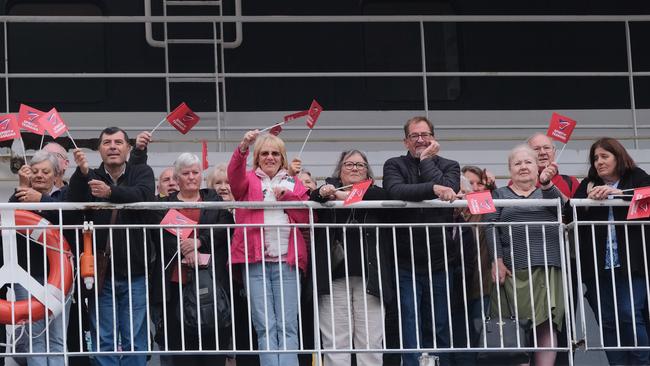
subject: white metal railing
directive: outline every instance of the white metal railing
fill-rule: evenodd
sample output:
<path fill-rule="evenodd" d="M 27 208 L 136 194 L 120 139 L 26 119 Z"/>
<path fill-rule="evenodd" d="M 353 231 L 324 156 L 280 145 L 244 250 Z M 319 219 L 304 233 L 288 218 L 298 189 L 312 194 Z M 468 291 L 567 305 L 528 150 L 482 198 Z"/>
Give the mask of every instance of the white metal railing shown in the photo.
<path fill-rule="evenodd" d="M 650 291 L 647 238 L 650 221 L 646 220 L 629 221 L 618 219 L 613 220 L 593 219 L 588 210 L 605 209 L 615 209 L 627 211 L 628 202 L 619 199 L 602 201 L 582 199 L 571 201 L 572 214 L 575 219 L 569 226 L 570 234 L 575 243 L 571 255 L 574 260 L 575 269 L 573 279 L 578 294 L 587 293 L 575 301 L 577 308 L 577 315 L 581 321 L 573 323 L 575 336 L 584 340 L 585 350 L 605 350 L 611 363 L 645 363 L 650 355 L 650 344 L 647 337 L 648 315 L 650 310 L 647 305 L 647 296 Z M 585 320 L 590 318 L 589 308 L 593 311 L 595 319 L 599 326 L 597 332 L 588 332 Z"/>
<path fill-rule="evenodd" d="M 308 353 L 317 355 L 317 359 L 324 357 L 340 357 L 353 352 L 359 357 L 375 357 L 384 353 L 433 352 L 442 357 L 456 357 L 461 354 L 475 355 L 478 351 L 501 352 L 516 350 L 535 352 L 542 350 L 568 352 L 574 343 L 560 344 L 554 347 L 542 347 L 535 336 L 531 344 L 516 347 L 486 348 L 486 344 L 476 339 L 475 320 L 481 323 L 488 310 L 468 297 L 468 287 L 473 283 L 466 276 L 466 266 L 472 265 L 469 250 L 475 245 L 478 254 L 483 244 L 476 242 L 468 247 L 463 241 L 463 228 L 469 228 L 470 237 L 488 224 L 512 229 L 512 225 L 524 225 L 532 229 L 540 224 L 562 233 L 563 227 L 560 217 L 561 208 L 559 200 L 532 200 L 525 202 L 518 200 L 500 200 L 494 203 L 499 207 L 525 207 L 531 205 L 557 207 L 558 221 L 545 222 L 491 223 L 411 223 L 405 224 L 366 222 L 334 223 L 318 222 L 314 215 L 316 209 L 323 209 L 328 212 L 333 208 L 341 208 L 340 203 L 321 205 L 313 202 L 279 203 L 236 202 L 200 203 L 157 203 L 153 202 L 122 205 L 73 203 L 49 204 L 0 203 L 0 210 L 4 213 L 3 220 L 4 237 L 12 236 L 11 228 L 26 229 L 5 222 L 12 209 L 50 209 L 65 210 L 85 208 L 99 209 L 124 208 L 143 210 L 143 216 L 150 209 L 181 208 L 262 208 L 271 209 L 302 208 L 309 211 L 309 222 L 286 225 L 240 225 L 228 224 L 176 225 L 180 227 L 191 227 L 210 231 L 206 252 L 212 256 L 208 265 L 213 278 L 218 278 L 216 261 L 226 259 L 217 257 L 219 245 L 227 245 L 227 254 L 232 252 L 233 242 L 231 238 L 234 231 L 247 227 L 251 233 L 270 231 L 273 236 L 280 237 L 280 231 L 285 228 L 292 232 L 295 241 L 301 230 L 309 231 L 308 247 L 311 254 L 308 275 L 313 284 L 311 296 L 314 301 L 313 308 L 300 306 L 296 301 L 303 285 L 303 280 L 294 267 L 279 267 L 277 274 L 281 283 L 279 291 L 281 301 L 280 308 L 292 310 L 298 321 L 297 346 L 275 347 L 269 343 L 265 350 L 252 344 L 252 335 L 263 323 L 268 333 L 273 319 L 269 316 L 267 304 L 260 307 L 266 311 L 263 316 L 258 314 L 257 324 L 235 322 L 240 313 L 249 314 L 260 309 L 259 303 L 252 307 L 251 303 L 237 297 L 237 283 L 243 283 L 243 290 L 251 291 L 255 291 L 250 285 L 260 268 L 247 263 L 243 265 L 240 274 L 242 282 L 233 281 L 239 270 L 230 265 L 224 268 L 230 281 L 224 284 L 229 297 L 233 326 L 221 328 L 217 326 L 206 330 L 198 330 L 198 334 L 190 333 L 184 327 L 168 328 L 174 324 L 183 324 L 185 307 L 179 307 L 165 300 L 178 299 L 188 288 L 180 283 L 169 284 L 164 273 L 167 266 L 181 266 L 181 256 L 165 257 L 157 262 L 145 261 L 144 283 L 137 284 L 137 278 L 130 275 L 135 267 L 130 256 L 126 256 L 126 263 L 117 263 L 112 255 L 109 266 L 113 274 L 108 276 L 104 286 L 110 286 L 112 295 L 122 286 L 126 286 L 129 292 L 137 288 L 146 303 L 146 333 L 159 331 L 154 324 L 163 323 L 162 339 L 158 344 L 148 339 L 143 349 L 112 332 L 108 344 L 100 351 L 84 350 L 85 343 L 99 344 L 102 331 L 100 323 L 95 317 L 95 329 L 101 329 L 89 337 L 80 330 L 77 334 L 63 333 L 64 345 L 71 336 L 82 351 L 71 351 L 35 350 L 31 344 L 25 349 L 28 355 L 79 357 L 83 356 L 104 357 L 114 355 L 128 356 L 158 354 L 162 356 L 171 356 L 176 354 L 225 355 L 241 355 L 252 354 L 263 355 Z M 79 258 L 83 250 L 82 229 L 91 229 L 95 238 L 93 242 L 93 251 L 97 256 L 98 234 L 101 229 L 109 230 L 109 239 L 117 231 L 127 229 L 126 242 L 119 243 L 107 242 L 116 248 L 120 245 L 132 248 L 140 246 L 131 236 L 138 232 L 145 233 L 144 254 L 146 258 L 165 252 L 169 242 L 180 253 L 180 242 L 172 238 L 172 242 L 162 225 L 155 223 L 144 225 L 125 224 L 121 225 L 69 224 L 50 226 L 54 232 L 65 233 L 71 242 L 75 268 L 79 268 Z M 407 339 L 408 332 L 401 327 L 410 317 L 409 304 L 400 299 L 400 291 L 411 291 L 416 302 L 415 287 L 430 294 L 430 319 L 423 321 L 424 331 L 435 329 L 442 324 L 447 324 L 447 333 L 433 332 L 430 340 L 418 338 L 412 346 Z M 423 273 L 416 273 L 414 269 L 402 274 L 399 270 L 397 251 L 406 244 L 410 251 L 410 262 L 414 265 L 416 258 L 414 249 L 413 234 L 418 230 L 424 230 L 427 234 L 442 229 L 442 243 L 426 242 L 427 253 L 432 258 L 442 257 L 443 268 L 432 268 L 431 261 Z M 315 269 L 322 268 L 323 262 L 328 267 L 324 272 L 330 276 L 324 280 L 332 294 L 334 285 L 343 286 L 349 304 L 355 285 L 362 300 L 361 312 L 356 315 L 366 317 L 389 313 L 396 317 L 393 322 L 385 321 L 383 315 L 379 316 L 380 324 L 371 325 L 367 322 L 353 331 L 351 307 L 335 310 L 333 297 L 324 298 L 319 284 L 324 282 Z M 377 267 L 356 266 L 348 262 L 351 258 L 345 257 L 337 280 L 333 279 L 331 237 L 340 232 L 359 232 L 359 237 L 375 234 L 374 239 L 367 242 L 352 240 L 345 234 L 342 238 L 342 246 L 347 254 L 347 247 L 359 247 L 362 262 L 376 260 Z M 457 201 L 451 204 L 437 201 L 420 202 L 383 201 L 379 202 L 362 202 L 354 206 L 356 210 L 367 209 L 436 208 L 465 207 L 466 201 Z M 364 337 L 354 340 L 355 348 L 351 337 L 343 343 L 320 344 L 319 328 L 328 322 L 333 323 L 342 318 L 346 320 L 339 330 L 347 333 L 362 332 L 365 327 Z M 100 296 L 94 291 L 86 301 L 78 291 L 71 294 L 77 304 L 87 304 L 92 312 L 99 313 Z M 61 311 L 52 318 L 65 321 L 75 314 L 78 328 L 82 329 L 82 309 L 74 306 L 71 312 Z M 137 321 L 134 310 L 136 300 L 129 300 L 128 304 L 121 305 L 131 310 L 127 325 L 120 325 L 133 330 Z M 373 297 L 367 294 L 366 282 L 376 274 L 379 279 L 379 292 Z M 21 332 L 17 335 L 8 337 L 10 348 L 6 351 L 7 356 L 19 357 L 20 353 L 16 348 Z M 477 254 L 476 262 L 479 278 L 491 276 L 482 257 Z M 385 303 L 389 287 L 382 287 L 382 279 L 393 283 L 395 294 L 393 303 Z M 278 264 L 262 254 L 262 276 L 267 273 L 266 267 L 272 268 Z M 50 268 L 64 266 L 65 252 L 58 250 L 59 260 L 50 261 Z M 397 237 L 402 229 L 410 233 L 410 243 L 397 242 Z M 451 260 L 455 254 L 453 246 L 460 244 L 457 255 L 461 258 L 457 271 Z M 315 334 L 304 334 L 304 321 L 313 322 Z M 161 298 L 154 298 L 152 294 L 157 280 L 161 280 Z M 278 334 L 287 338 L 290 333 L 287 321 L 278 323 L 284 328 Z M 116 277 L 115 273 L 121 268 L 128 268 L 128 279 Z M 78 273 L 74 277 L 75 288 L 82 288 L 85 284 Z M 224 343 L 216 342 L 223 337 L 233 339 L 235 349 Z M 324 249 L 320 240 L 326 236 L 325 260 L 316 254 Z M 368 246 L 375 246 L 376 258 L 365 255 Z M 563 294 L 569 293 L 565 276 L 566 271 L 562 271 Z M 120 299 L 113 295 L 109 305 L 115 308 Z M 380 259 L 380 253 L 388 253 L 391 259 L 385 262 Z M 445 283 L 442 289 L 432 287 L 434 283 Z M 225 239 L 219 239 L 219 230 L 225 230 Z M 25 234 L 29 235 L 38 229 L 31 226 Z M 247 345 L 240 346 L 242 331 Z M 198 266 L 188 271 L 198 276 Z M 481 287 L 480 300 L 488 296 Z M 479 315 L 469 313 L 470 308 L 478 309 Z M 333 305 L 328 308 L 326 302 L 318 303 L 325 298 Z M 447 309 L 442 316 L 433 310 Z M 460 286 L 453 286 L 454 279 L 460 279 Z M 46 326 L 43 330 L 48 337 L 51 329 Z M 424 285 L 416 279 L 421 277 L 426 280 Z M 59 294 L 65 288 L 63 284 L 58 287 Z M 24 334 L 23 342 L 32 338 Z M 382 310 L 373 314 L 372 307 Z M 271 290 L 264 288 L 260 291 L 264 294 Z M 162 299 L 162 306 L 156 306 L 157 301 Z M 0 305 L 0 318 L 5 310 Z M 199 259 L 198 253 L 194 251 L 195 261 Z M 575 338 L 568 336 L 569 342 L 575 342 Z M 244 243 L 251 239 L 244 234 Z M 118 315 L 112 314 L 113 324 Z M 460 236 L 452 235 L 454 228 Z M 452 300 L 454 308 L 464 311 L 452 311 Z M 9 277 L 6 282 L 12 282 L 15 278 Z M 150 246 L 146 245 L 151 239 L 154 244 Z M 21 329 L 30 328 L 30 322 Z M 565 316 L 569 318 L 568 305 Z M 262 244 L 262 252 L 267 248 Z M 228 254 L 228 262 L 233 258 Z M 550 285 L 546 276 L 546 286 Z M 454 315 L 462 315 L 460 320 Z M 515 297 L 515 310 L 518 301 Z M 299 251 L 295 244 L 293 250 Z"/>
<path fill-rule="evenodd" d="M 163 322 L 162 335 L 157 341 L 147 340 L 143 349 L 126 347 L 130 343 L 113 333 L 108 350 L 94 351 L 85 349 L 86 343 L 99 344 L 101 331 L 89 337 L 85 331 L 70 331 L 62 333 L 63 344 L 71 337 L 82 351 L 56 350 L 54 346 L 42 350 L 33 341 L 29 334 L 55 338 L 57 320 L 66 324 L 73 318 L 77 329 L 82 329 L 83 310 L 77 304 L 96 306 L 100 297 L 92 291 L 86 301 L 78 290 L 85 285 L 76 269 L 73 279 L 77 291 L 67 295 L 74 298 L 77 305 L 68 310 L 69 302 L 63 302 L 64 277 L 50 283 L 49 295 L 39 294 L 43 286 L 36 283 L 26 286 L 28 297 L 34 296 L 49 310 L 43 314 L 48 325 L 40 328 L 37 322 L 27 322 L 10 331 L 7 341 L 9 348 L 3 352 L 6 357 L 18 357 L 24 353 L 31 356 L 102 357 L 111 355 L 151 355 L 169 356 L 194 354 L 208 356 L 208 355 L 313 354 L 322 357 L 343 357 L 352 352 L 358 357 L 377 357 L 377 355 L 431 352 L 441 357 L 461 357 L 485 352 L 529 351 L 533 354 L 540 351 L 568 352 L 583 346 L 586 351 L 650 352 L 650 346 L 637 339 L 644 330 L 637 325 L 638 314 L 632 312 L 633 321 L 627 328 L 616 321 L 609 339 L 606 328 L 595 327 L 587 305 L 593 305 L 595 323 L 602 325 L 605 319 L 625 316 L 620 301 L 626 300 L 626 296 L 613 300 L 614 310 L 600 304 L 607 291 L 621 291 L 621 288 L 606 287 L 604 282 L 614 271 L 605 271 L 605 277 L 594 276 L 598 302 L 588 302 L 583 298 L 585 275 L 589 274 L 581 261 L 581 250 L 595 251 L 595 246 L 584 240 L 597 238 L 596 229 L 605 225 L 619 225 L 631 233 L 632 227 L 642 227 L 643 241 L 618 243 L 627 248 L 639 244 L 647 255 L 645 233 L 650 221 L 588 221 L 577 216 L 581 207 L 625 207 L 629 203 L 621 200 L 609 201 L 571 200 L 571 207 L 575 218 L 566 231 L 562 222 L 560 200 L 496 200 L 496 207 L 525 207 L 532 205 L 557 207 L 558 220 L 549 222 L 383 223 L 369 222 L 330 223 L 316 220 L 317 209 L 330 213 L 332 208 L 342 209 L 340 203 L 322 205 L 313 202 L 295 202 L 295 203 L 217 202 L 217 203 L 157 203 L 153 202 L 129 204 L 128 205 L 61 203 L 61 204 L 1 203 L 4 265 L 0 271 L 7 271 L 8 258 L 18 250 L 7 245 L 13 229 L 22 230 L 24 236 L 38 237 L 44 229 L 52 229 L 52 233 L 66 233 L 71 250 L 60 250 L 62 237 L 44 236 L 38 252 L 44 258 L 48 258 L 50 274 L 53 268 L 64 274 L 71 253 L 74 268 L 79 269 L 80 255 L 83 252 L 83 229 L 91 229 L 95 236 L 93 253 L 97 254 L 97 234 L 102 229 L 112 233 L 128 228 L 130 233 L 145 232 L 145 241 L 153 240 L 154 245 L 145 246 L 145 258 L 163 252 L 169 240 L 156 240 L 165 237 L 169 239 L 163 225 L 152 223 L 147 225 L 123 224 L 123 225 L 65 224 L 64 225 L 40 226 L 36 224 L 23 225 L 7 222 L 14 209 L 60 210 L 59 218 L 64 217 L 63 210 L 86 209 L 142 209 L 143 216 L 149 211 L 169 208 L 301 208 L 309 210 L 309 222 L 288 225 L 240 224 L 177 225 L 210 231 L 206 252 L 212 255 L 208 263 L 213 278 L 218 278 L 216 259 L 220 244 L 226 244 L 225 253 L 232 253 L 234 230 L 246 228 L 279 236 L 283 227 L 297 235 L 302 229 L 310 232 L 307 244 L 311 257 L 307 277 L 296 276 L 295 267 L 279 268 L 278 277 L 285 279 L 279 290 L 282 308 L 296 306 L 298 346 L 264 350 L 252 343 L 256 325 L 232 319 L 255 311 L 245 297 L 238 297 L 239 291 L 248 291 L 255 269 L 252 265 L 242 265 L 240 270 L 229 264 L 224 268 L 230 280 L 225 284 L 233 326 L 199 331 L 198 335 L 185 330 L 185 327 L 169 328 L 167 321 L 183 324 L 184 308 L 164 300 L 178 298 L 188 289 L 179 283 L 165 283 L 162 274 L 167 266 L 180 266 L 181 256 L 168 257 L 158 262 L 145 261 L 145 277 L 141 293 L 146 303 L 146 333 L 158 331 L 155 325 Z M 511 233 L 516 226 L 525 226 L 529 231 L 542 225 L 561 234 L 566 233 L 573 241 L 565 244 L 564 235 L 557 236 L 561 246 L 561 287 L 564 298 L 555 300 L 563 302 L 567 343 L 542 348 L 537 335 L 532 335 L 528 346 L 486 348 L 486 338 L 478 340 L 474 321 L 483 319 L 489 311 L 482 302 L 470 297 L 470 287 L 475 284 L 467 269 L 474 265 L 480 282 L 478 300 L 489 297 L 482 284 L 484 278 L 491 277 L 489 264 L 481 256 L 482 242 L 466 243 L 463 228 L 476 235 L 487 225 L 503 228 L 505 233 Z M 407 337 L 402 327 L 406 319 L 410 319 L 409 303 L 399 300 L 401 291 L 422 288 L 417 276 L 423 276 L 433 305 L 425 332 L 430 332 L 430 339 L 415 339 L 415 346 L 408 346 Z M 445 227 L 450 231 L 443 231 L 443 249 L 435 249 L 436 242 L 426 242 L 427 256 L 435 251 L 445 267 L 433 269 L 430 261 L 424 272 L 396 270 L 401 268 L 396 254 L 405 243 L 410 252 L 408 259 L 413 265 L 416 261 L 414 232 L 424 230 L 428 233 Z M 363 261 L 376 259 L 376 270 L 347 262 L 353 258 L 345 257 L 338 273 L 332 268 L 334 257 L 330 239 L 343 232 L 357 232 L 368 239 L 364 243 L 344 235 L 340 241 L 347 254 L 347 248 L 358 246 Z M 466 201 L 457 201 L 451 204 L 437 201 L 411 203 L 401 201 L 362 202 L 354 206 L 356 210 L 466 207 Z M 368 318 L 373 316 L 373 306 L 381 308 L 380 324 L 363 323 L 355 331 L 351 305 L 338 310 L 334 309 L 334 298 L 323 295 L 323 282 L 329 293 L 343 293 L 345 303 L 350 303 L 353 295 L 361 296 L 360 313 L 355 315 Z M 350 337 L 342 343 L 321 343 L 319 328 L 343 319 L 338 330 L 346 333 L 362 332 L 363 337 L 353 341 Z M 12 301 L 0 303 L 0 318 L 18 319 L 18 312 L 26 312 L 29 320 L 34 310 Z M 313 287 L 310 294 L 314 302 L 312 306 L 295 303 L 295 296 L 303 290 L 305 278 L 312 279 Z M 432 331 L 440 322 L 454 324 L 448 330 L 449 343 Z M 0 276 L 5 283 L 22 283 L 24 279 L 14 269 Z M 446 307 L 434 302 L 434 283 L 445 283 L 441 295 Z M 130 256 L 124 264 L 112 257 L 109 269 L 134 268 Z M 379 292 L 373 294 L 366 285 L 375 272 L 379 279 Z M 642 276 L 645 280 L 641 291 L 647 295 L 650 292 L 647 258 Z M 392 281 L 395 299 L 390 305 L 385 297 L 390 289 L 381 280 Z M 162 306 L 156 306 L 153 288 L 160 280 Z M 551 287 L 550 266 L 544 266 L 544 283 L 545 291 Z M 127 234 L 125 243 L 112 243 L 134 248 L 140 245 Z M 410 243 L 397 242 L 400 230 L 410 233 Z M 112 286 L 112 294 L 119 288 L 112 274 L 105 283 Z M 274 267 L 277 263 L 262 255 L 262 266 Z M 48 267 L 27 266 L 27 274 L 34 276 L 34 272 Z M 262 324 L 272 324 L 267 312 L 257 320 Z M 365 255 L 368 246 L 375 246 L 376 258 Z M 214 339 L 232 338 L 235 350 L 228 343 L 215 342 Z M 305 322 L 314 325 L 314 334 L 305 333 Z M 547 235 L 542 243 L 526 242 L 529 252 L 532 245 L 546 246 Z M 180 242 L 172 238 L 172 249 L 180 250 Z M 499 290 L 495 293 L 498 305 L 505 294 Z M 632 344 L 626 344 L 625 333 L 634 335 Z M 533 292 L 531 287 L 516 287 L 515 291 Z M 632 278 L 629 269 L 615 275 Z M 441 316 L 433 311 L 441 307 L 449 309 Z M 380 260 L 381 253 L 391 253 L 387 262 Z M 219 230 L 225 230 L 225 242 L 217 237 Z M 543 304 L 549 313 L 553 311 L 550 300 Z M 643 306 L 641 313 L 645 319 L 650 310 Z M 460 259 L 456 267 L 450 259 L 455 255 Z M 26 251 L 28 264 L 35 252 Z M 521 307 L 515 294 L 514 311 Z M 587 227 L 586 236 L 575 231 Z M 278 333 L 288 338 L 288 328 Z M 125 282 L 129 291 L 134 278 Z M 130 316 L 128 324 L 133 329 L 134 318 Z M 634 295 L 627 295 L 627 300 L 634 302 Z M 598 329 L 595 336 L 586 329 Z M 458 245 L 458 251 L 454 254 L 452 245 Z M 469 250 L 475 246 L 475 258 Z M 135 305 L 132 301 L 127 306 L 131 310 Z M 613 335 L 614 344 L 606 343 Z M 189 271 L 198 274 L 197 266 Z M 383 317 L 392 314 L 391 320 Z M 321 240 L 325 237 L 325 249 Z M 111 301 L 114 307 L 116 298 Z"/>

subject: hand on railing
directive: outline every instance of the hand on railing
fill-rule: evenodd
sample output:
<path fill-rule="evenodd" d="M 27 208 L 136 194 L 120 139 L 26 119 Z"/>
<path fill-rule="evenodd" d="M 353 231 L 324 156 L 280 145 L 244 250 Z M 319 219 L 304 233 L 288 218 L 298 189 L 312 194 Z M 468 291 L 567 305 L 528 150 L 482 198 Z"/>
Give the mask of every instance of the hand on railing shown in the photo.
<path fill-rule="evenodd" d="M 620 189 L 615 188 L 608 185 L 602 185 L 600 186 L 596 186 L 589 190 L 587 198 L 597 200 L 602 200 L 607 199 L 609 195 L 619 195 L 623 193 Z"/>

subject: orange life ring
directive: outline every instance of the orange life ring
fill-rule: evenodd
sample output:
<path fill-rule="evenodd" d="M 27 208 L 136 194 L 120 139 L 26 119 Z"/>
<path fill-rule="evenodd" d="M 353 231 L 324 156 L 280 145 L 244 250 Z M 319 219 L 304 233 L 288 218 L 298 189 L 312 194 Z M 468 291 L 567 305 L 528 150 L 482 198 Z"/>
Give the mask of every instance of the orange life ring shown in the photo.
<path fill-rule="evenodd" d="M 44 286 L 46 294 L 61 298 L 61 285 L 63 281 L 63 292 L 67 297 L 71 291 L 73 279 L 73 270 L 70 258 L 70 247 L 64 236 L 61 244 L 60 230 L 52 227 L 38 230 L 38 227 L 52 224 L 42 217 L 30 211 L 15 210 L 15 226 L 32 226 L 29 230 L 32 239 L 42 243 L 47 243 L 48 247 L 46 251 L 48 260 L 49 270 L 47 282 Z M 21 324 L 30 320 L 30 312 L 32 322 L 45 318 L 45 304 L 33 298 L 17 301 L 12 306 L 12 302 L 0 299 L 0 324 Z M 50 317 L 58 316 L 64 306 L 60 303 L 55 306 L 50 306 Z M 63 252 L 63 266 L 60 265 L 60 248 Z M 16 229 L 18 233 L 26 234 L 27 229 Z"/>

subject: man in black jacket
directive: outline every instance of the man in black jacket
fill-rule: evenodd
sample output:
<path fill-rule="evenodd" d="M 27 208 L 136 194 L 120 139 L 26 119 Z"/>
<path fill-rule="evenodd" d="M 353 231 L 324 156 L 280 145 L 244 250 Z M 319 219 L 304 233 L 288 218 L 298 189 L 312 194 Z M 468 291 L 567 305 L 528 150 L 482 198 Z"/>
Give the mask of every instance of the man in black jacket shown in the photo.
<path fill-rule="evenodd" d="M 417 348 L 417 343 L 422 348 L 433 348 L 433 329 L 435 329 L 436 348 L 444 348 L 450 346 L 449 325 L 448 290 L 453 287 L 451 273 L 456 260 L 457 250 L 452 243 L 451 227 L 431 226 L 427 230 L 423 227 L 397 229 L 397 250 L 403 343 L 403 348 Z M 446 201 L 454 201 L 460 184 L 460 168 L 459 163 L 439 156 L 440 145 L 435 139 L 431 122 L 426 117 L 414 117 L 407 121 L 404 127 L 405 136 L 404 143 L 408 151 L 407 155 L 388 159 L 384 166 L 383 185 L 392 200 L 419 201 L 435 199 Z M 453 223 L 453 208 L 432 208 L 430 209 L 405 209 L 398 214 L 392 215 L 396 223 Z M 418 365 L 418 354 L 412 353 L 402 355 L 403 366 Z M 449 354 L 440 354 L 441 365 L 449 364 Z M 431 292 L 433 293 L 433 320 L 432 315 Z"/>
<path fill-rule="evenodd" d="M 141 227 L 131 229 L 113 229 L 111 237 L 107 229 L 97 229 L 95 237 L 98 252 L 104 251 L 111 256 L 107 267 L 105 280 L 95 286 L 99 293 L 96 305 L 94 295 L 90 297 L 90 318 L 93 347 L 97 351 L 96 339 L 99 334 L 99 350 L 104 351 L 117 351 L 114 346 L 116 342 L 125 351 L 147 351 L 146 298 L 146 285 L 145 274 L 147 257 L 153 252 L 147 247 Z M 152 169 L 146 164 L 132 165 L 126 161 L 131 148 L 125 131 L 117 127 L 110 127 L 103 130 L 100 135 L 98 148 L 103 163 L 96 169 L 90 169 L 85 153 L 79 149 L 74 150 L 74 157 L 77 167 L 70 180 L 68 200 L 74 202 L 97 202 L 128 203 L 154 200 L 154 177 Z M 86 219 L 100 225 L 147 224 L 147 216 L 144 211 L 134 210 L 91 210 L 85 213 Z M 146 365 L 146 355 L 131 356 L 106 356 L 96 357 L 96 363 L 101 366 L 114 365 Z M 114 332 L 119 332 L 120 337 Z"/>

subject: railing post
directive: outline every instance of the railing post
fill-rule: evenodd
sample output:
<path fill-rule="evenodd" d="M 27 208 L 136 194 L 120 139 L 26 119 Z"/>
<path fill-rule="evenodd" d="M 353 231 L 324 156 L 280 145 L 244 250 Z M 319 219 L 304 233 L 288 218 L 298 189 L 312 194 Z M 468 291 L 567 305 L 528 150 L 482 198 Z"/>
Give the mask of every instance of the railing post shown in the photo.
<path fill-rule="evenodd" d="M 422 70 L 423 92 L 425 116 L 428 118 L 429 109 L 428 102 L 428 96 L 427 77 L 426 56 L 425 41 L 425 37 L 423 21 L 419 21 L 420 30 L 421 48 Z"/>
<path fill-rule="evenodd" d="M 629 21 L 626 20 L 624 23 L 625 27 L 626 45 L 628 79 L 630 98 L 630 106 L 633 120 L 634 138 L 635 136 L 634 143 L 635 150 L 639 148 L 638 133 L 637 115 L 636 111 L 635 98 L 634 79 L 633 70 L 633 65 L 631 47 L 631 41 L 629 25 Z"/>

